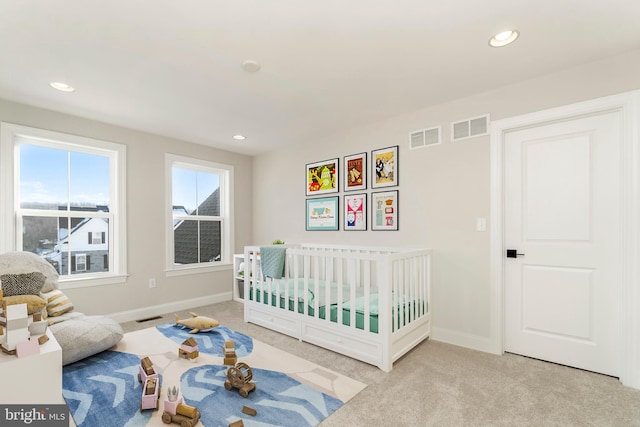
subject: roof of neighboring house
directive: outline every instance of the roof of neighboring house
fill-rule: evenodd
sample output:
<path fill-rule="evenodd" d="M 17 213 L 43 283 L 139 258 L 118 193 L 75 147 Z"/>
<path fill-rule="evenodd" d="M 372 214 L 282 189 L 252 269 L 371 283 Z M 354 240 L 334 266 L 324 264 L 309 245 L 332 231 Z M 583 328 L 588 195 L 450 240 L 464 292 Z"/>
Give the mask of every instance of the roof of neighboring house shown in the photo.
<path fill-rule="evenodd" d="M 174 225 L 174 262 L 178 264 L 184 264 L 213 261 L 220 257 L 220 245 L 221 231 L 219 222 L 201 222 L 200 225 L 200 259 L 198 259 L 198 221 L 184 220 Z M 196 211 L 199 215 L 212 216 L 220 216 L 220 194 L 218 188 L 206 199 L 197 207 Z"/>
<path fill-rule="evenodd" d="M 174 205 L 172 208 L 174 216 L 175 215 L 189 215 L 189 213 L 185 207 L 184 206 Z M 173 224 L 174 229 L 180 224 L 184 221 L 181 219 L 174 219 Z"/>
<path fill-rule="evenodd" d="M 77 229 L 79 224 L 86 222 L 86 220 L 91 218 L 81 217 L 58 217 L 59 225 L 59 229 L 68 229 L 68 220 L 71 219 L 71 234 Z M 109 212 L 109 207 L 106 205 L 96 205 L 94 206 L 72 206 L 70 210 L 74 212 Z M 67 211 L 67 205 L 59 205 L 57 210 L 63 211 Z M 59 236 L 60 239 L 67 236 Z"/>

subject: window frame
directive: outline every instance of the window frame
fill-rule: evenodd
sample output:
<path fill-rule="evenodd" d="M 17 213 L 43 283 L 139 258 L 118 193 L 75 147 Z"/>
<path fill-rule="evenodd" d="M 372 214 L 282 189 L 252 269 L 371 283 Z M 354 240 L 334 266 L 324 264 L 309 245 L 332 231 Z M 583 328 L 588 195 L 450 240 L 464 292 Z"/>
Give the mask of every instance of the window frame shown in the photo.
<path fill-rule="evenodd" d="M 234 244 L 234 224 L 233 205 L 234 183 L 234 167 L 230 165 L 166 153 L 165 158 L 166 229 L 166 244 L 165 273 L 168 277 L 231 269 L 233 264 Z M 220 218 L 221 224 L 221 260 L 212 262 L 202 262 L 190 264 L 174 264 L 174 222 L 173 199 L 173 167 L 177 167 L 202 172 L 215 173 L 220 175 L 220 217 L 204 217 L 208 218 Z"/>
<path fill-rule="evenodd" d="M 75 257 L 75 271 L 86 271 L 87 269 L 87 262 L 88 256 L 84 253 L 81 254 L 79 253 L 74 255 L 71 257 Z M 77 267 L 80 264 L 84 267 L 81 269 Z M 80 262 L 79 264 L 79 259 L 82 259 L 83 261 L 81 264 Z"/>
<path fill-rule="evenodd" d="M 22 247 L 22 234 L 17 232 L 22 229 L 22 218 L 31 214 L 38 216 L 54 216 L 53 213 L 42 215 L 42 210 L 21 209 L 20 204 L 20 154 L 17 148 L 20 142 L 64 150 L 105 156 L 109 158 L 110 177 L 109 222 L 109 252 L 112 256 L 109 262 L 112 268 L 109 272 L 99 272 L 76 275 L 59 275 L 59 288 L 65 289 L 92 286 L 125 283 L 127 275 L 126 222 L 126 145 L 58 132 L 3 122 L 0 125 L 0 219 L 0 252 L 19 251 Z M 82 216 L 91 217 L 91 212 L 82 212 Z"/>

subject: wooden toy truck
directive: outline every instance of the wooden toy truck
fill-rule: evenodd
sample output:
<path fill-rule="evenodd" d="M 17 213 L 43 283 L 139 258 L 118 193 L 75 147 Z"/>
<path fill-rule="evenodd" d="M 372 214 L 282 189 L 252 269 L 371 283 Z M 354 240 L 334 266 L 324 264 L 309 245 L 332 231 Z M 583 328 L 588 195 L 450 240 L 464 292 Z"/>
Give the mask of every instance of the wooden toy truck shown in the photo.
<path fill-rule="evenodd" d="M 226 390 L 231 390 L 232 388 L 236 388 L 241 396 L 246 398 L 250 392 L 256 390 L 256 384 L 251 382 L 252 378 L 252 369 L 245 363 L 241 362 L 227 369 L 227 379 L 224 384 Z"/>
<path fill-rule="evenodd" d="M 155 370 L 149 357 L 144 357 L 141 361 L 139 368 L 138 381 L 143 384 L 142 396 L 141 397 L 140 411 L 151 409 L 157 410 L 159 406 L 158 402 L 160 394 L 160 378 Z"/>
<path fill-rule="evenodd" d="M 174 401 L 165 400 L 164 405 L 164 411 L 162 417 L 163 423 L 168 424 L 173 423 L 178 424 L 182 427 L 192 427 L 196 425 L 200 419 L 201 415 L 197 408 L 183 403 L 182 396 L 178 400 Z"/>

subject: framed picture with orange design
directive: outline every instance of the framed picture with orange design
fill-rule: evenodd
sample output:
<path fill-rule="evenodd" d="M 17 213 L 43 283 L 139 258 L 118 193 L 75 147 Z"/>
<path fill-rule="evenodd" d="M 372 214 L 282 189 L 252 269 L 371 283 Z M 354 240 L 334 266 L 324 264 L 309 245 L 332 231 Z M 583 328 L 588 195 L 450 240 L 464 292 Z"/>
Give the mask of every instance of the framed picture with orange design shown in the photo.
<path fill-rule="evenodd" d="M 398 145 L 390 147 L 371 151 L 371 159 L 372 173 L 371 188 L 389 187 L 398 185 Z"/>
<path fill-rule="evenodd" d="M 366 190 L 367 185 L 367 175 L 366 171 L 367 163 L 367 153 L 360 153 L 344 157 L 344 165 L 343 169 L 344 177 L 344 191 Z"/>

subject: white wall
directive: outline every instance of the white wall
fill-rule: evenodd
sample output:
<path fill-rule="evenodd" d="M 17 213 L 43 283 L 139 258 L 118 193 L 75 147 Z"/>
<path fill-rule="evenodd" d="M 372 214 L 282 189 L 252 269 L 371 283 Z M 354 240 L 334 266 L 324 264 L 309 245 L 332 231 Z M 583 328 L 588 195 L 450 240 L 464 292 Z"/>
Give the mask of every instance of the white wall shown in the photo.
<path fill-rule="evenodd" d="M 125 284 L 70 289 L 64 290 L 78 310 L 90 314 L 109 314 L 127 312 L 134 316 L 142 310 L 148 316 L 159 310 L 174 310 L 172 303 L 183 300 L 197 301 L 218 295 L 227 299 L 231 298 L 232 280 L 231 266 L 227 271 L 175 277 L 165 277 L 165 152 L 232 165 L 235 169 L 235 251 L 241 251 L 244 245 L 253 243 L 251 218 L 252 206 L 252 158 L 246 156 L 186 142 L 126 129 L 55 112 L 0 100 L 0 121 L 12 123 L 119 143 L 127 145 L 127 175 L 128 279 Z M 156 278 L 157 286 L 154 290 L 148 287 L 148 278 Z"/>
<path fill-rule="evenodd" d="M 490 300 L 489 233 L 475 231 L 476 217 L 489 218 L 490 189 L 489 185 L 490 163 L 488 136 L 450 143 L 449 128 L 451 122 L 486 114 L 495 120 L 640 88 L 640 50 L 626 54 L 523 82 L 393 118 L 289 147 L 280 151 L 259 156 L 254 159 L 253 192 L 253 244 L 261 244 L 280 238 L 288 243 L 305 242 L 427 247 L 434 249 L 434 286 L 433 290 L 434 338 L 483 350 L 490 351 Z M 399 144 L 400 231 L 371 231 L 367 231 L 305 232 L 305 164 L 321 160 L 386 147 Z M 408 132 L 443 125 L 443 145 L 417 150 L 408 150 Z"/>

